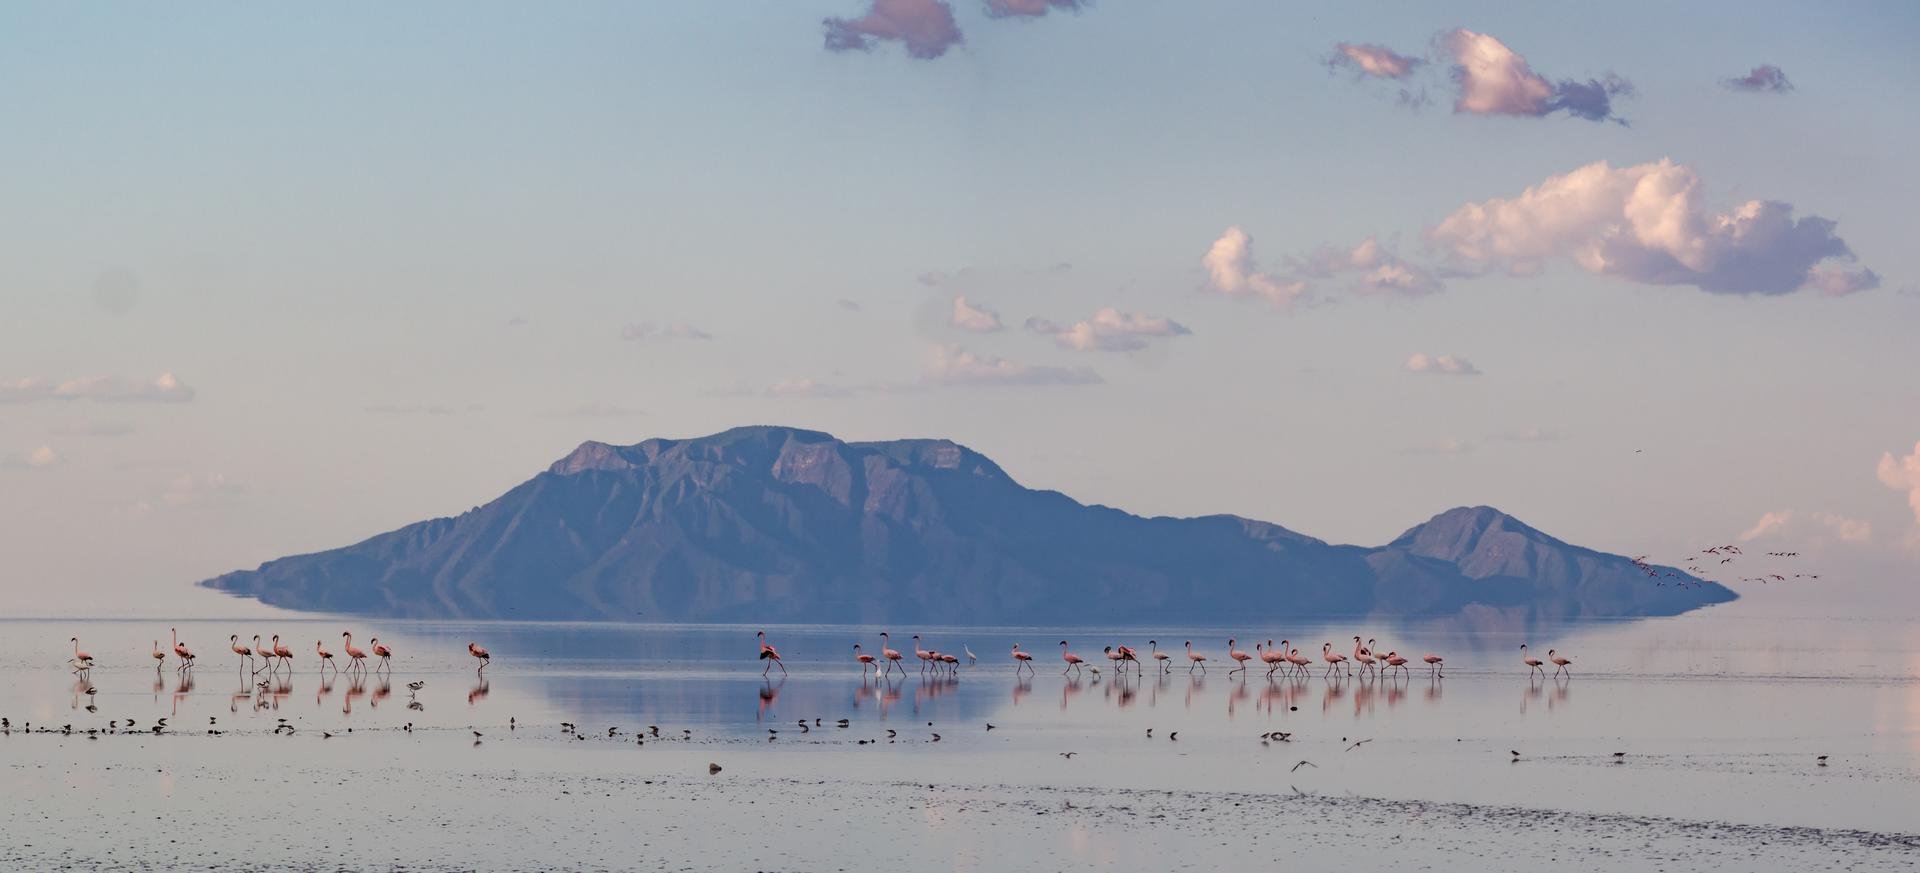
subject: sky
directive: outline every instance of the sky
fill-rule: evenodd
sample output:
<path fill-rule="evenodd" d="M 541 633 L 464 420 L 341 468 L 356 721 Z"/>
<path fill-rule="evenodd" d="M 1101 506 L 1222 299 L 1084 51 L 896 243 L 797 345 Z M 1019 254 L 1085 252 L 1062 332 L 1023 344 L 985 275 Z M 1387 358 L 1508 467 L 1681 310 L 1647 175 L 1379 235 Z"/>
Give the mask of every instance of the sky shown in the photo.
<path fill-rule="evenodd" d="M 622 443 L 765 423 L 821 429 L 850 440 L 946 436 L 991 456 L 1023 483 L 1144 514 L 1241 513 L 1337 542 L 1378 544 L 1449 506 L 1489 503 L 1572 543 L 1671 561 L 1720 542 L 1796 551 L 1883 599 L 1913 606 L 1920 551 L 1920 258 L 1912 243 L 1920 115 L 1899 108 L 1920 85 L 1920 9 L 1908 4 L 1611 3 L 1603 17 L 1507 4 L 1277 4 L 1252 0 L 768 0 L 764 3 L 356 4 L 326 8 L 39 3 L 0 8 L 0 239 L 0 599 L 9 611 L 70 613 L 178 604 L 193 581 L 291 553 L 320 550 L 486 502 L 588 439 Z"/>

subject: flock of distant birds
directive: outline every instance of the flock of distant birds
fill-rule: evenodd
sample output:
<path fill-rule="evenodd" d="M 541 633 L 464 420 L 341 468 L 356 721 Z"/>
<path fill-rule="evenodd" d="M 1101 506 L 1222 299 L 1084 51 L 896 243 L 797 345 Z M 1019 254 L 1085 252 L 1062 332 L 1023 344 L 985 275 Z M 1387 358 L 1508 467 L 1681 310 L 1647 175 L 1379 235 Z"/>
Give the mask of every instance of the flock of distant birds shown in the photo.
<path fill-rule="evenodd" d="M 1640 555 L 1629 560 L 1646 577 L 1659 579 L 1655 587 L 1665 587 L 1670 579 L 1678 587 L 1702 587 L 1707 583 L 1720 581 L 1711 577 L 1720 570 L 1745 558 L 1747 554 L 1737 544 L 1711 546 L 1683 559 L 1686 574 L 1657 567 L 1650 563 L 1648 555 Z M 1739 577 L 1737 581 L 1767 584 L 1792 580 L 1820 580 L 1822 575 L 1814 573 L 1794 573 L 1790 575 L 1776 572 Z M 1768 551 L 1763 554 L 1768 558 L 1789 559 L 1801 557 L 1799 551 Z"/>

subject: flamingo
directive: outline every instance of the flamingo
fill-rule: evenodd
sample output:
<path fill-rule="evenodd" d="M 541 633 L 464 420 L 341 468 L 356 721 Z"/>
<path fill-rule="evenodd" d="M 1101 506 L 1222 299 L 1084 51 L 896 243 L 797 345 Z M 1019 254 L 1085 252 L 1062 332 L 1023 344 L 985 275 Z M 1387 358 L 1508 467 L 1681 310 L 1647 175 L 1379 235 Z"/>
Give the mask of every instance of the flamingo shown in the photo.
<path fill-rule="evenodd" d="M 1286 659 L 1292 665 L 1292 672 L 1303 677 L 1310 677 L 1310 658 L 1301 654 L 1297 648 L 1287 648 Z M 1282 640 L 1283 649 L 1288 646 L 1290 642 Z"/>
<path fill-rule="evenodd" d="M 1062 649 L 1062 659 L 1067 664 L 1067 668 L 1062 671 L 1064 676 L 1070 671 L 1078 670 L 1083 662 L 1083 659 L 1072 653 L 1069 649 L 1067 641 L 1063 640 L 1059 644 Z"/>
<path fill-rule="evenodd" d="M 1139 673 L 1140 665 L 1137 655 L 1137 651 L 1131 647 L 1123 644 L 1117 647 L 1116 651 L 1118 652 L 1121 658 L 1121 668 L 1124 673 L 1126 663 L 1133 663 L 1136 676 Z"/>
<path fill-rule="evenodd" d="M 1196 666 L 1200 668 L 1203 673 L 1205 672 L 1205 663 L 1207 659 L 1205 655 L 1193 652 L 1191 641 L 1186 641 L 1184 644 L 1187 656 L 1190 662 L 1189 673 L 1191 673 Z"/>
<path fill-rule="evenodd" d="M 333 667 L 337 674 L 338 668 L 334 665 L 332 653 L 324 649 L 322 642 L 316 639 L 316 655 L 321 665 L 323 674 L 327 667 Z"/>
<path fill-rule="evenodd" d="M 1149 641 L 1153 658 L 1158 662 L 1162 673 L 1166 672 L 1170 669 L 1169 665 L 1170 655 L 1157 649 L 1157 642 L 1153 640 Z"/>
<path fill-rule="evenodd" d="M 176 656 L 181 660 L 181 665 L 176 669 L 182 671 L 191 668 L 194 656 L 190 649 L 177 639 L 177 629 L 169 628 L 172 635 L 172 648 Z"/>
<path fill-rule="evenodd" d="M 1385 661 L 1389 667 L 1389 671 L 1395 668 L 1401 670 L 1403 674 L 1406 672 L 1406 666 L 1408 659 L 1398 655 L 1397 651 L 1390 651 L 1385 657 Z"/>
<path fill-rule="evenodd" d="M 235 654 L 240 656 L 244 659 L 242 664 L 251 670 L 253 662 L 253 649 L 239 643 L 239 639 L 237 633 L 230 636 L 230 643 L 231 649 Z M 256 669 L 251 672 L 257 672 Z"/>
<path fill-rule="evenodd" d="M 1520 648 L 1522 653 L 1522 662 L 1529 667 L 1529 673 L 1530 679 L 1533 671 L 1540 671 L 1544 676 L 1543 663 L 1539 658 L 1527 654 L 1528 645 L 1522 644 Z"/>
<path fill-rule="evenodd" d="M 862 665 L 863 678 L 866 676 L 870 668 L 876 671 L 878 668 L 874 656 L 865 654 L 861 650 L 861 644 L 855 643 L 853 649 L 856 661 Z"/>
<path fill-rule="evenodd" d="M 1258 643 L 1256 647 L 1260 652 L 1260 658 L 1262 662 L 1268 665 L 1267 677 L 1271 679 L 1275 671 L 1279 669 L 1281 665 L 1287 663 L 1284 650 L 1273 646 L 1270 639 L 1263 649 Z"/>
<path fill-rule="evenodd" d="M 1432 653 L 1427 653 L 1421 659 L 1430 666 L 1430 673 L 1437 677 L 1443 676 L 1442 667 L 1444 659 L 1440 656 Z"/>
<path fill-rule="evenodd" d="M 764 677 L 774 665 L 780 665 L 784 676 L 788 673 L 781 661 L 781 657 L 777 650 L 766 642 L 764 630 L 757 633 L 759 646 L 759 659 L 770 662 L 763 670 Z"/>
<path fill-rule="evenodd" d="M 1571 665 L 1572 661 L 1566 657 L 1558 655 L 1553 649 L 1549 649 L 1548 659 L 1557 665 L 1556 675 L 1564 671 L 1569 678 L 1571 674 L 1567 668 Z"/>
<path fill-rule="evenodd" d="M 83 672 L 91 669 L 94 657 L 79 648 L 76 636 L 70 639 L 73 644 L 74 653 L 70 662 L 75 666 L 75 672 Z"/>
<path fill-rule="evenodd" d="M 347 656 L 351 659 L 350 668 L 356 672 L 364 670 L 364 663 L 367 653 L 352 643 L 350 632 L 343 632 L 343 648 Z M 276 652 L 278 647 L 276 643 Z"/>
<path fill-rule="evenodd" d="M 380 658 L 381 663 L 380 667 L 386 669 L 390 674 L 390 657 L 393 651 L 387 646 L 380 643 L 377 637 L 372 637 L 370 640 L 373 654 Z"/>
<path fill-rule="evenodd" d="M 470 641 L 467 647 L 469 654 L 481 662 L 477 672 L 483 671 L 490 663 L 490 654 L 486 649 Z"/>
<path fill-rule="evenodd" d="M 1125 657 L 1123 653 L 1115 650 L 1112 646 L 1103 647 L 1103 653 L 1117 673 L 1123 670 L 1123 662 Z"/>
<path fill-rule="evenodd" d="M 165 654 L 159 649 L 157 639 L 153 641 L 153 649 L 151 655 L 156 663 L 156 673 L 160 670 L 165 658 Z"/>
<path fill-rule="evenodd" d="M 1017 676 L 1023 667 L 1031 673 L 1033 656 L 1029 653 L 1021 651 L 1020 644 L 1014 643 L 1012 649 L 1011 657 L 1016 660 L 1016 674 Z"/>
<path fill-rule="evenodd" d="M 1330 641 L 1323 644 L 1322 658 L 1328 665 L 1327 671 L 1323 672 L 1323 679 L 1328 678 L 1335 667 L 1343 667 L 1347 660 L 1346 656 L 1332 651 Z"/>
<path fill-rule="evenodd" d="M 269 645 L 263 643 L 260 635 L 253 635 L 252 640 L 253 644 L 252 648 L 265 663 L 270 675 L 276 671 L 274 653 Z M 253 671 L 256 676 L 258 669 Z"/>
<path fill-rule="evenodd" d="M 288 665 L 291 674 L 291 669 L 290 665 L 293 657 L 293 653 L 289 647 L 281 643 L 278 635 L 273 635 L 271 642 L 273 651 L 275 656 L 282 665 Z"/>
<path fill-rule="evenodd" d="M 898 667 L 904 676 L 904 667 L 899 665 L 903 657 L 901 652 L 890 648 L 890 637 L 888 632 L 882 632 L 880 635 L 882 639 L 882 655 L 887 661 L 886 669 L 890 673 L 893 668 Z"/>
<path fill-rule="evenodd" d="M 920 644 L 921 638 L 920 634 L 915 634 L 912 638 L 914 646 L 914 654 L 922 663 L 921 671 L 924 672 L 930 663 L 934 660 L 936 653 L 929 650 L 922 649 Z"/>
<path fill-rule="evenodd" d="M 1254 656 L 1235 648 L 1236 639 L 1229 639 L 1228 644 L 1230 658 L 1238 663 L 1238 667 L 1229 670 L 1229 676 L 1234 672 L 1245 672 L 1247 663 Z"/>
<path fill-rule="evenodd" d="M 957 670 L 959 659 L 956 655 L 942 653 L 939 656 L 940 661 L 947 669 L 949 675 L 957 674 Z"/>
<path fill-rule="evenodd" d="M 1362 665 L 1362 674 L 1375 667 L 1376 658 L 1366 645 L 1362 645 L 1360 637 L 1354 636 L 1355 646 L 1353 657 L 1354 661 Z"/>

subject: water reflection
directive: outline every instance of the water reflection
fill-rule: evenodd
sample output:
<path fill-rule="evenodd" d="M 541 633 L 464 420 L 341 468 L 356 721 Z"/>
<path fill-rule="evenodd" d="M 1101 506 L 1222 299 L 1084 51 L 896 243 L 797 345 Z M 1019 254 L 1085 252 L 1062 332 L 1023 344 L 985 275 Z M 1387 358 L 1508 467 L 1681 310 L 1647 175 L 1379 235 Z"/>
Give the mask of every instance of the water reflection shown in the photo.
<path fill-rule="evenodd" d="M 491 689 L 490 680 L 482 674 L 477 674 L 476 679 L 465 697 L 469 707 L 486 698 Z"/>

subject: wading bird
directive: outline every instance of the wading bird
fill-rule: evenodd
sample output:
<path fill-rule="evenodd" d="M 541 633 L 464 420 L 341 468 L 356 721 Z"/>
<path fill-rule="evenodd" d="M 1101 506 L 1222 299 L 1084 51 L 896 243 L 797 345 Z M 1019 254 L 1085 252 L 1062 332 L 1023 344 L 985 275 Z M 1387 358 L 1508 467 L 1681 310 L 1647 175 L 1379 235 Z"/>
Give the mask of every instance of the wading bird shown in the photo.
<path fill-rule="evenodd" d="M 882 644 L 882 655 L 887 661 L 885 668 L 888 673 L 898 666 L 904 676 L 904 667 L 900 665 L 902 654 L 890 647 L 890 637 L 888 632 L 881 632 Z"/>
<path fill-rule="evenodd" d="M 393 651 L 387 646 L 380 643 L 378 637 L 372 637 L 370 640 L 373 654 L 380 659 L 380 667 L 376 669 L 384 669 L 390 673 L 390 657 Z"/>
<path fill-rule="evenodd" d="M 84 672 L 91 669 L 94 657 L 79 648 L 77 636 L 70 639 L 73 644 L 73 655 L 70 662 L 74 667 L 76 672 Z"/>
<path fill-rule="evenodd" d="M 1525 643 L 1520 646 L 1523 663 L 1529 667 L 1529 675 L 1531 678 L 1532 673 L 1538 671 L 1544 676 L 1543 663 L 1539 658 L 1527 654 L 1528 647 Z"/>
<path fill-rule="evenodd" d="M 1557 665 L 1556 675 L 1563 672 L 1570 678 L 1571 674 L 1569 668 L 1572 662 L 1564 656 L 1558 655 L 1555 650 L 1550 649 L 1548 655 L 1548 660 Z"/>
<path fill-rule="evenodd" d="M 1230 658 L 1238 663 L 1237 667 L 1229 670 L 1229 676 L 1234 672 L 1245 672 L 1247 663 L 1254 656 L 1235 648 L 1236 639 L 1229 639 L 1228 644 Z"/>
<path fill-rule="evenodd" d="M 477 668 L 477 672 L 482 671 L 490 664 L 490 655 L 486 649 L 470 641 L 467 648 L 470 655 L 480 661 L 480 666 Z"/>
<path fill-rule="evenodd" d="M 1169 664 L 1171 655 L 1157 649 L 1157 641 L 1149 640 L 1152 656 L 1159 665 L 1162 673 L 1166 672 L 1170 669 Z"/>
<path fill-rule="evenodd" d="M 176 656 L 180 659 L 181 663 L 177 670 L 183 671 L 191 667 L 194 656 L 190 649 L 177 639 L 177 629 L 169 628 L 172 635 L 172 647 Z"/>
<path fill-rule="evenodd" d="M 862 669 L 863 677 L 865 677 L 870 669 L 877 671 L 878 669 L 874 656 L 863 653 L 861 645 L 857 643 L 853 645 L 853 650 L 856 661 L 862 665 Z"/>
<path fill-rule="evenodd" d="M 1016 660 L 1016 674 L 1017 676 L 1024 667 L 1031 675 L 1033 669 L 1032 664 L 1033 656 L 1029 653 L 1021 651 L 1019 643 L 1014 643 L 1012 649 L 1011 657 Z"/>
<path fill-rule="evenodd" d="M 231 650 L 242 658 L 241 665 L 252 672 L 257 672 L 253 667 L 253 649 L 239 643 L 239 636 L 233 633 L 230 637 Z"/>
<path fill-rule="evenodd" d="M 367 653 L 352 643 L 350 632 L 343 632 L 343 650 L 350 659 L 350 668 L 356 672 L 364 671 L 364 663 Z"/>
<path fill-rule="evenodd" d="M 763 676 L 767 674 L 773 666 L 779 665 L 783 672 L 783 676 L 787 674 L 787 670 L 781 662 L 781 656 L 775 648 L 767 643 L 764 631 L 760 631 L 756 634 L 759 645 L 759 660 L 769 661 L 767 667 L 763 669 Z"/>
<path fill-rule="evenodd" d="M 1063 661 L 1068 666 L 1063 671 L 1063 676 L 1072 671 L 1076 671 L 1080 669 L 1083 659 L 1069 651 L 1068 641 L 1062 640 L 1059 644 L 1062 649 L 1062 657 Z"/>
<path fill-rule="evenodd" d="M 332 667 L 337 674 L 338 669 L 333 660 L 333 655 L 330 651 L 325 650 L 321 641 L 316 640 L 316 655 L 320 663 L 323 674 L 328 667 Z"/>
<path fill-rule="evenodd" d="M 1347 660 L 1346 656 L 1332 651 L 1330 641 L 1323 644 L 1322 659 L 1328 664 L 1328 668 L 1323 674 L 1323 679 L 1328 678 L 1336 667 L 1346 670 L 1345 664 Z"/>
<path fill-rule="evenodd" d="M 1192 645 L 1190 641 L 1184 641 L 1187 657 L 1190 663 L 1189 670 L 1190 674 L 1196 666 L 1200 668 L 1203 673 L 1205 672 L 1205 663 L 1207 659 L 1204 654 L 1197 653 L 1192 650 Z"/>
<path fill-rule="evenodd" d="M 1444 660 L 1441 656 L 1432 653 L 1428 653 L 1423 656 L 1422 660 L 1430 666 L 1430 674 L 1436 677 L 1443 677 L 1443 672 L 1442 667 Z"/>

